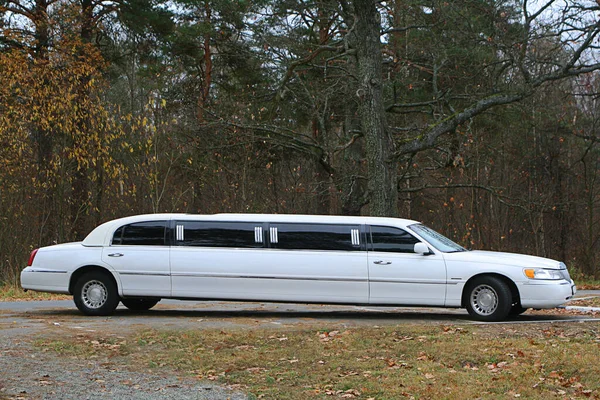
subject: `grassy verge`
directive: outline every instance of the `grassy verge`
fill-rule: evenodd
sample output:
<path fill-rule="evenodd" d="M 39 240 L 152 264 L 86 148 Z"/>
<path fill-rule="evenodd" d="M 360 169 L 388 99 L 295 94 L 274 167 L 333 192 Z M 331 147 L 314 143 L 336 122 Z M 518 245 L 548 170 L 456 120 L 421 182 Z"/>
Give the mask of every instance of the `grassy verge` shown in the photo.
<path fill-rule="evenodd" d="M 597 354 L 600 349 L 599 323 L 588 323 L 576 326 L 555 325 L 411 326 L 379 327 L 332 331 L 325 328 L 239 331 L 206 330 L 185 332 L 148 330 L 126 338 L 106 339 L 82 335 L 72 339 L 38 341 L 39 346 L 63 354 L 78 357 L 105 356 L 134 368 L 170 372 L 235 386 L 257 398 L 277 399 L 348 398 L 374 399 L 425 398 L 599 398 L 600 376 L 597 372 Z"/>
<path fill-rule="evenodd" d="M 580 280 L 575 280 L 578 290 L 600 290 L 600 281 L 593 279 L 578 279 Z"/>
<path fill-rule="evenodd" d="M 574 300 L 570 301 L 565 305 L 572 306 L 595 307 L 597 308 L 600 307 L 600 297 L 592 297 L 594 298 L 589 298 L 582 300 Z"/>
<path fill-rule="evenodd" d="M 24 292 L 23 289 L 17 286 L 8 285 L 0 286 L 0 301 L 23 301 L 46 300 L 50 300 L 71 299 L 71 296 L 65 295 L 48 293 L 31 291 Z"/>
<path fill-rule="evenodd" d="M 600 290 L 600 280 L 595 278 L 594 276 L 582 273 L 576 266 L 570 266 L 569 270 L 571 277 L 575 282 L 579 290 Z"/>

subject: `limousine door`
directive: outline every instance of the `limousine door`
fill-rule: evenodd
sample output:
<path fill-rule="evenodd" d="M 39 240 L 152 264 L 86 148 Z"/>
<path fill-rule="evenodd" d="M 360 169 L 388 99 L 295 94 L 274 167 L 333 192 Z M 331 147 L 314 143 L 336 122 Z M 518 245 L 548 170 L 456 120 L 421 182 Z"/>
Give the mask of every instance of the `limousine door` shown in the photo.
<path fill-rule="evenodd" d="M 129 224 L 119 228 L 115 232 L 111 245 L 103 248 L 102 260 L 113 268 L 118 273 L 122 286 L 123 294 L 127 296 L 138 296 L 167 297 L 171 295 L 171 283 L 169 259 L 169 248 L 165 242 L 165 235 L 166 221 L 152 221 Z"/>
<path fill-rule="evenodd" d="M 178 221 L 175 228 L 176 236 L 175 245 L 171 250 L 171 263 L 173 286 L 173 296 L 178 297 L 278 301 L 335 302 L 357 302 L 366 303 L 368 299 L 368 289 L 366 251 L 361 251 L 358 226 L 321 224 L 268 224 L 246 222 Z"/>
<path fill-rule="evenodd" d="M 255 278 L 261 274 L 263 266 L 266 262 L 263 258 L 263 227 L 261 223 L 243 222 L 195 221 L 175 221 L 173 229 L 175 233 L 174 244 L 171 249 L 171 268 L 173 296 L 182 298 L 247 299 L 253 290 L 259 295 L 262 291 L 257 287 Z"/>
<path fill-rule="evenodd" d="M 421 241 L 402 229 L 383 226 L 370 226 L 368 259 L 370 286 L 370 304 L 422 305 L 443 306 L 445 302 L 447 280 L 445 263 L 442 255 L 438 254 L 425 255 L 414 253 L 414 244 Z"/>
<path fill-rule="evenodd" d="M 271 223 L 269 229 L 270 250 L 269 255 L 274 267 L 272 273 L 277 275 L 280 287 L 287 293 L 293 296 L 292 300 L 299 301 L 338 303 L 368 303 L 368 272 L 366 251 L 359 225 L 304 223 Z"/>

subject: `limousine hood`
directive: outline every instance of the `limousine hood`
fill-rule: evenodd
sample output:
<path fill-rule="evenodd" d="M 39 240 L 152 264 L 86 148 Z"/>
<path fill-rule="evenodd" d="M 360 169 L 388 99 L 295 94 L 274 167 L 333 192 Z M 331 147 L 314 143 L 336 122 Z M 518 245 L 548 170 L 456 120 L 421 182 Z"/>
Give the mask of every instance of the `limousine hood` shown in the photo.
<path fill-rule="evenodd" d="M 535 256 L 501 252 L 475 250 L 470 251 L 451 253 L 444 253 L 444 258 L 449 261 L 482 262 L 492 264 L 512 265 L 519 267 L 538 267 L 552 269 L 560 269 L 561 263 L 555 260 Z"/>

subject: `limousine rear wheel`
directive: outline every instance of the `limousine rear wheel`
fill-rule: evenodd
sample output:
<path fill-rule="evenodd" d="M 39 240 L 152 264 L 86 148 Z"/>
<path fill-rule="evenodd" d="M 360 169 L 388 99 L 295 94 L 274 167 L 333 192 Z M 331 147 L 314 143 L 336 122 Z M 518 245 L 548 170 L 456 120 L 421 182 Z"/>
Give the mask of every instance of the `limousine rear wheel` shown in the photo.
<path fill-rule="evenodd" d="M 105 273 L 97 271 L 93 271 L 84 274 L 79 278 L 74 287 L 73 295 L 75 304 L 82 313 L 93 316 L 102 316 L 111 315 L 116 308 L 119 302 L 117 287 L 113 279 Z"/>
<path fill-rule="evenodd" d="M 508 315 L 511 309 L 511 304 L 512 294 L 510 289 L 507 284 L 500 279 L 492 276 L 482 276 L 471 282 L 467 288 L 466 308 L 470 315 L 476 319 L 483 321 L 500 321 L 505 319 Z"/>
<path fill-rule="evenodd" d="M 160 300 L 160 299 L 135 298 L 122 298 L 121 301 L 125 307 L 131 310 L 136 311 L 146 311 L 150 309 L 156 305 Z"/>

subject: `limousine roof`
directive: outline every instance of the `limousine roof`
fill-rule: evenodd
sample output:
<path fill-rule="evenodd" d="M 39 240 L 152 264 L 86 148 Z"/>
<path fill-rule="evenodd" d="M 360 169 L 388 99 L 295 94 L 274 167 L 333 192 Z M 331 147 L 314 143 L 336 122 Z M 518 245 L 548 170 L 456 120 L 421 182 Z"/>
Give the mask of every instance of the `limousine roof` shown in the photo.
<path fill-rule="evenodd" d="M 342 216 L 320 215 L 280 214 L 240 214 L 232 213 L 210 214 L 184 214 L 170 213 L 168 214 L 150 214 L 138 215 L 116 219 L 104 223 L 95 228 L 81 243 L 85 246 L 102 246 L 109 243 L 115 230 L 120 226 L 138 222 L 164 220 L 191 220 L 253 222 L 279 222 L 332 223 L 381 225 L 394 226 L 402 228 L 420 222 L 406 219 L 363 216 Z"/>

